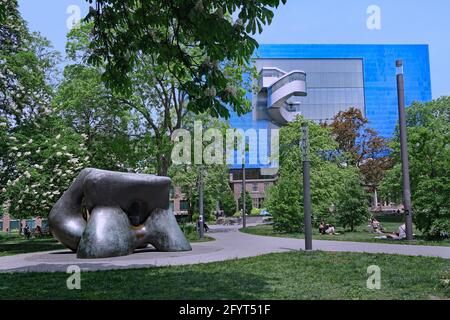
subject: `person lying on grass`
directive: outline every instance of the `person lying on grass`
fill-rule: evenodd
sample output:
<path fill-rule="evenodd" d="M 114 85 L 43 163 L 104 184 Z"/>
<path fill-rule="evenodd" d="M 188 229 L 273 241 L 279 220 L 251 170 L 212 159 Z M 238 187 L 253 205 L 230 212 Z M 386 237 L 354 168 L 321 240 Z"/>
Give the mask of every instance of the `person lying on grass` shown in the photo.
<path fill-rule="evenodd" d="M 384 236 L 376 237 L 376 239 L 385 239 L 398 240 L 402 240 L 406 238 L 406 226 L 407 225 L 403 224 L 398 228 L 398 232 L 393 233 L 389 233 L 382 235 Z"/>
<path fill-rule="evenodd" d="M 330 235 L 338 235 L 338 233 L 336 233 L 335 228 L 334 226 L 330 224 L 326 224 L 322 221 L 319 226 L 319 233 L 325 235 L 325 234 Z"/>

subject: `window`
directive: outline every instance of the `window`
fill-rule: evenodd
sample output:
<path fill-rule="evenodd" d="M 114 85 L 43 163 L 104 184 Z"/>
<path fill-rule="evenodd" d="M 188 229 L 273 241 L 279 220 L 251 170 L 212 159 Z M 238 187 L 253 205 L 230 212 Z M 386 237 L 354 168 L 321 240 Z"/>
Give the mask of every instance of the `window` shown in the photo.
<path fill-rule="evenodd" d="M 259 207 L 257 207 L 261 209 L 264 208 L 264 206 L 265 198 L 260 198 L 259 201 Z"/>
<path fill-rule="evenodd" d="M 181 201 L 180 202 L 180 211 L 188 211 L 189 207 L 188 201 L 184 200 L 183 200 Z"/>

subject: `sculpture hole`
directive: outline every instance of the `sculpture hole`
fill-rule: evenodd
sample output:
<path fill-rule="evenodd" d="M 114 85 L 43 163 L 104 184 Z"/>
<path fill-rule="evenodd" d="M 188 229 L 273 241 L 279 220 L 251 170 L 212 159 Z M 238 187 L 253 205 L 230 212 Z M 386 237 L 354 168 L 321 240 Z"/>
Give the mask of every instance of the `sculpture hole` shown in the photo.
<path fill-rule="evenodd" d="M 138 226 L 144 221 L 142 221 L 145 214 L 145 211 L 147 206 L 141 201 L 133 201 L 128 207 L 125 211 L 128 216 L 129 219 L 132 226 Z"/>
<path fill-rule="evenodd" d="M 81 203 L 81 208 L 80 208 L 83 219 L 87 222 L 89 221 L 90 217 L 90 213 L 87 207 L 85 200 L 85 199 L 83 196 Z"/>

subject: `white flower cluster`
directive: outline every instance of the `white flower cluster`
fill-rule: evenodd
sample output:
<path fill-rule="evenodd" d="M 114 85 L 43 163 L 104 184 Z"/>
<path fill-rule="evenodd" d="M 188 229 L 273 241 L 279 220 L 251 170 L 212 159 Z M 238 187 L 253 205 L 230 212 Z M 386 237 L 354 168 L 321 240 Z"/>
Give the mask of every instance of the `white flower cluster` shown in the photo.
<path fill-rule="evenodd" d="M 5 187 L 2 191 L 5 195 L 5 200 L 10 200 L 3 205 L 14 203 L 14 205 L 8 207 L 12 214 L 22 214 L 25 212 L 33 211 L 34 214 L 47 213 L 64 190 L 68 187 L 79 171 L 88 165 L 89 158 L 86 154 L 87 149 L 84 143 L 75 144 L 73 147 L 62 141 L 62 135 L 60 134 L 52 139 L 48 139 L 43 143 L 32 138 L 28 138 L 24 143 L 20 141 L 19 137 L 12 136 L 8 137 L 10 156 L 15 161 L 11 171 L 14 177 L 10 179 Z M 46 156 L 41 156 L 42 151 Z M 39 148 L 35 150 L 38 143 Z M 54 155 L 49 157 L 48 153 Z"/>
<path fill-rule="evenodd" d="M 210 87 L 212 88 L 206 88 L 204 92 L 205 96 L 213 98 L 214 97 L 217 95 L 217 91 L 215 87 Z"/>

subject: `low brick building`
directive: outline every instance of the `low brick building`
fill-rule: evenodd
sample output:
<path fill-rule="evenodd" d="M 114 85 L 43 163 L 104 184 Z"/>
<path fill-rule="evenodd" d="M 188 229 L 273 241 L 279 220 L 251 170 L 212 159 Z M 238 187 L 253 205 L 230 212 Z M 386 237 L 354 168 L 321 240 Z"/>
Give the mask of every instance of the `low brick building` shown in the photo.
<path fill-rule="evenodd" d="M 246 171 L 246 190 L 251 196 L 254 208 L 264 208 L 264 204 L 268 188 L 272 186 L 276 182 L 277 176 L 265 176 L 261 174 L 261 170 L 257 169 L 250 169 Z M 234 194 L 236 201 L 241 197 L 242 193 L 243 177 L 242 170 L 230 170 L 230 184 Z"/>

